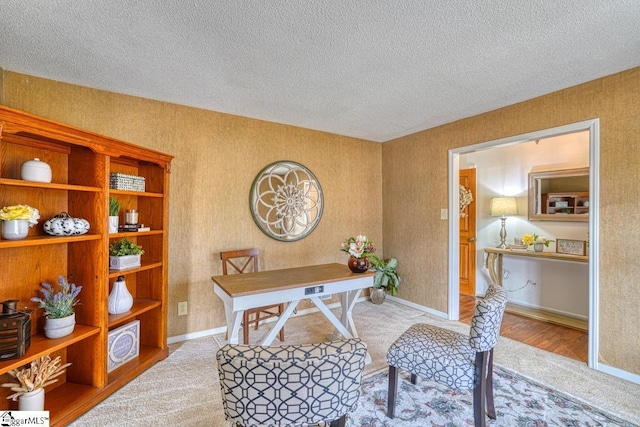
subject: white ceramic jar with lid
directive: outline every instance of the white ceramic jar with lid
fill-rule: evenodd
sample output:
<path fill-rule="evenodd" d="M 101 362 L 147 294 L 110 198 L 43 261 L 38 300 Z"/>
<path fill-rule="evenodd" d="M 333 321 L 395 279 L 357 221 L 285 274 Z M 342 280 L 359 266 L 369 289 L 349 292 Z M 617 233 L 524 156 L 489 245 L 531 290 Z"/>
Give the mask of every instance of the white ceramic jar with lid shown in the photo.
<path fill-rule="evenodd" d="M 50 166 L 45 162 L 41 161 L 38 157 L 23 163 L 21 169 L 21 178 L 26 181 L 41 182 L 50 183 L 52 179 L 52 174 Z"/>

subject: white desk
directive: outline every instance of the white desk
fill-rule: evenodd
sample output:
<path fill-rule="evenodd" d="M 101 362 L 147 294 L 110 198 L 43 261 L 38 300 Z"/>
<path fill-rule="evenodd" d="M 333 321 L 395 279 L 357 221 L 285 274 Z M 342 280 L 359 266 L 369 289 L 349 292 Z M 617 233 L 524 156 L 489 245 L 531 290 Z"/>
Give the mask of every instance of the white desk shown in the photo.
<path fill-rule="evenodd" d="M 213 276 L 214 292 L 224 303 L 227 323 L 229 343 L 238 343 L 238 334 L 244 311 L 251 308 L 280 303 L 287 303 L 286 309 L 261 344 L 266 346 L 270 345 L 302 299 L 310 299 L 326 318 L 332 323 L 336 330 L 346 338 L 358 337 L 352 315 L 353 308 L 362 290 L 372 286 L 375 272 L 367 272 L 358 274 L 352 273 L 346 265 L 334 263 L 286 269 L 240 274 Z M 332 294 L 340 294 L 342 312 L 339 320 L 319 297 Z"/>

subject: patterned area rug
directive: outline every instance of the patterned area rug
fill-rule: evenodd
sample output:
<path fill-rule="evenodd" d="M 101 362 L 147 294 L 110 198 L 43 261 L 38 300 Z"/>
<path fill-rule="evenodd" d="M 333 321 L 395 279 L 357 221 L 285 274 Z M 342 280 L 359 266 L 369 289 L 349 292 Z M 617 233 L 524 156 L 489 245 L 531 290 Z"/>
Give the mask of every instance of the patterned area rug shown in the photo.
<path fill-rule="evenodd" d="M 387 418 L 387 401 L 388 371 L 384 370 L 364 378 L 362 386 L 363 390 L 357 409 L 349 415 L 348 426 L 375 427 L 390 426 L 397 427 L 450 427 L 473 426 L 473 392 L 469 390 L 452 390 L 433 382 L 419 379 L 416 385 L 411 384 L 407 373 L 400 371 L 399 375 L 398 394 L 396 401 L 396 417 L 392 419 Z M 492 426 L 519 427 L 540 427 L 549 426 L 582 427 L 610 426 L 634 427 L 638 426 L 563 394 L 499 367 L 494 366 L 494 395 L 497 420 L 487 419 L 487 425 Z"/>

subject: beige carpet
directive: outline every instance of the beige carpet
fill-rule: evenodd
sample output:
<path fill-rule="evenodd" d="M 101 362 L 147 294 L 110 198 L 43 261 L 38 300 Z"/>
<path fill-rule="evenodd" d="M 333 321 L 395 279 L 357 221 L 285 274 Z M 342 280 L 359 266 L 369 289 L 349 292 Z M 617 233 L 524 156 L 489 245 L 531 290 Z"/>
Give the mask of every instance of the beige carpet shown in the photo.
<path fill-rule="evenodd" d="M 155 425 L 190 426 L 226 426 L 222 412 L 215 360 L 215 352 L 224 342 L 224 334 L 171 344 L 169 357 L 145 372 L 73 423 L 72 426 L 128 426 Z M 587 402 L 597 407 L 640 425 L 640 386 L 590 369 L 585 364 L 504 338 L 499 339 L 495 352 L 495 363 Z M 386 352 L 391 343 L 413 323 L 429 323 L 466 333 L 469 327 L 459 322 L 448 321 L 388 300 L 382 305 L 375 305 L 367 301 L 358 303 L 354 310 L 354 320 L 360 336 L 368 345 L 372 361 L 366 368 L 365 375 L 387 367 Z M 323 341 L 333 328 L 319 312 L 290 319 L 285 326 L 286 343 L 306 343 Z M 270 325 L 263 325 L 258 332 L 251 331 L 251 341 L 256 342 L 267 333 Z"/>

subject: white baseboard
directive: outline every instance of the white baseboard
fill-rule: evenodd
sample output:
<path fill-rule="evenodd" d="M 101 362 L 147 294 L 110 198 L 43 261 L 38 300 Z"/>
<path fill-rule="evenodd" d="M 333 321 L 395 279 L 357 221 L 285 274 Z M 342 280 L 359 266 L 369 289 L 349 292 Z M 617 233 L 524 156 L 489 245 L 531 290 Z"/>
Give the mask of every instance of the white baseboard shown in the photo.
<path fill-rule="evenodd" d="M 588 322 L 588 316 L 581 315 L 561 310 L 559 310 L 542 306 L 525 302 L 516 301 L 511 299 L 509 302 L 517 305 L 538 310 L 544 311 L 556 314 L 563 316 L 581 320 L 587 322 Z"/>
<path fill-rule="evenodd" d="M 613 376 L 632 382 L 636 384 L 640 384 L 640 375 L 636 374 L 614 367 L 600 363 L 599 362 L 595 369 Z"/>
<path fill-rule="evenodd" d="M 407 306 L 416 309 L 442 318 L 447 319 L 448 317 L 447 313 L 441 312 L 428 307 L 424 306 L 393 296 L 388 295 L 385 297 L 390 300 Z"/>
<path fill-rule="evenodd" d="M 210 336 L 226 332 L 226 326 L 222 326 L 216 328 L 194 332 L 167 338 L 167 344 L 173 344 L 179 342 L 195 339 L 207 336 Z M 290 317 L 296 317 L 316 312 L 320 312 L 318 308 L 314 306 L 303 310 L 299 310 Z M 340 303 L 338 302 L 326 305 L 330 309 L 340 307 Z M 265 323 L 276 322 L 277 318 L 272 318 L 265 320 Z M 356 302 L 360 302 L 368 300 L 366 297 L 359 297 Z"/>

